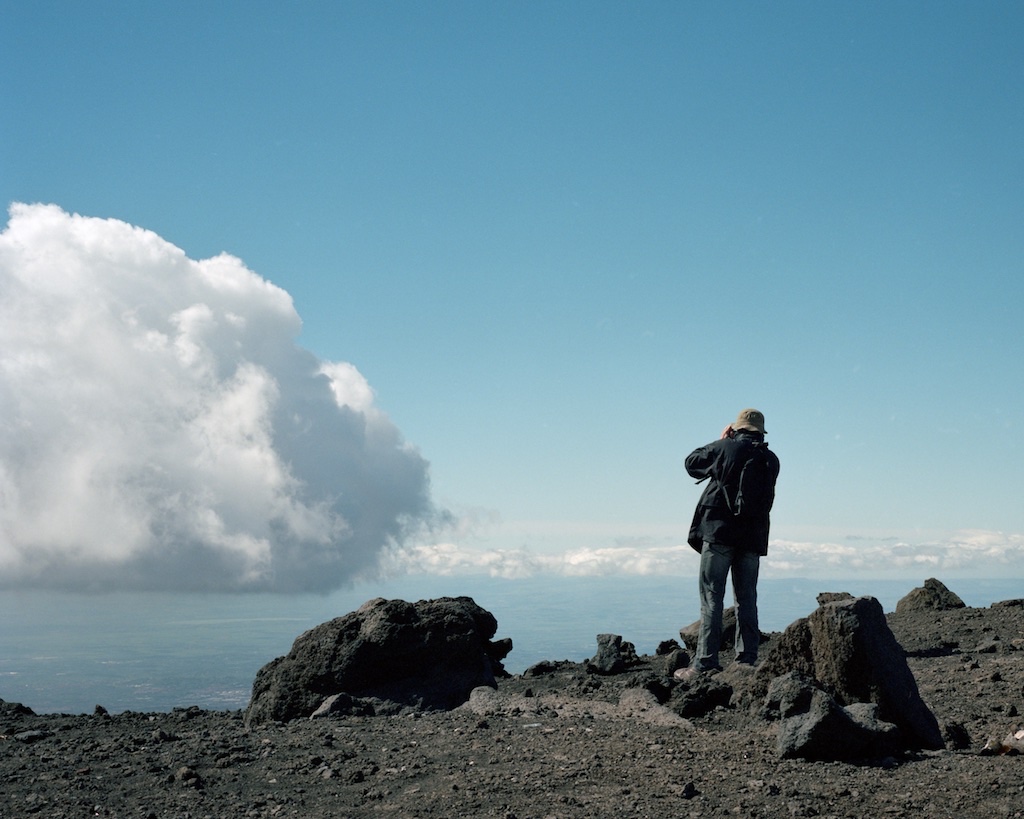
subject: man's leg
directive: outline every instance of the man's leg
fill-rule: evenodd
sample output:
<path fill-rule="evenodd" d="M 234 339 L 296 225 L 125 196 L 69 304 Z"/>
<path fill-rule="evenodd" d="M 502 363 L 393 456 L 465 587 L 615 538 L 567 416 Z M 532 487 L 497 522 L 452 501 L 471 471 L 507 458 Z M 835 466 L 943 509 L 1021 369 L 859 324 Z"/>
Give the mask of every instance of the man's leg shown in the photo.
<path fill-rule="evenodd" d="M 731 573 L 732 577 L 737 619 L 736 634 L 736 658 L 737 662 L 753 664 L 757 660 L 760 637 L 757 606 L 757 586 L 760 556 L 756 551 L 737 549 L 733 557 Z"/>
<path fill-rule="evenodd" d="M 726 585 L 732 560 L 732 548 L 708 543 L 704 543 L 701 556 L 699 585 L 701 616 L 695 667 L 702 670 L 720 667 L 719 658 L 719 649 L 721 640 L 723 605 Z"/>

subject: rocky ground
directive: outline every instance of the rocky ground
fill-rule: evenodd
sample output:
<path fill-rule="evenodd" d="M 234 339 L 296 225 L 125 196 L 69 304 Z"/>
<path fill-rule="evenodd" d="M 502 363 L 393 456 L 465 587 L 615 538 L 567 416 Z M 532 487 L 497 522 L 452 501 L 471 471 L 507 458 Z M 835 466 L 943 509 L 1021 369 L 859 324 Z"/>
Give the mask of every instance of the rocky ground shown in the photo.
<path fill-rule="evenodd" d="M 0 817 L 318 817 L 711 817 L 1024 817 L 1024 755 L 982 752 L 990 738 L 1001 740 L 1024 723 L 1024 605 L 889 614 L 889 624 L 906 653 L 922 695 L 943 728 L 947 749 L 845 764 L 779 759 L 772 724 L 753 718 L 748 707 L 725 706 L 689 720 L 656 702 L 647 670 L 600 677 L 575 664 L 554 664 L 548 672 L 504 679 L 497 690 L 477 689 L 469 703 L 451 712 L 381 717 L 340 717 L 265 724 L 246 731 L 241 712 L 208 712 L 190 707 L 157 714 L 34 715 L 9 703 L 0 707 Z M 722 679 L 738 678 L 739 671 L 726 668 Z"/>

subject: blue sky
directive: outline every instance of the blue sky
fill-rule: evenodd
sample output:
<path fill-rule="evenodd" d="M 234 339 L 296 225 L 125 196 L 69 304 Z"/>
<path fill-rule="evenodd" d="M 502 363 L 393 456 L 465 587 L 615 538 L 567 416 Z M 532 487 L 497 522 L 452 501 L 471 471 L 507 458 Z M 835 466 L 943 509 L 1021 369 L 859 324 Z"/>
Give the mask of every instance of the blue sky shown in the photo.
<path fill-rule="evenodd" d="M 201 261 L 226 253 L 289 294 L 302 325 L 298 345 L 324 362 L 349 362 L 373 391 L 373 405 L 428 464 L 432 500 L 459 524 L 409 541 L 420 570 L 559 571 L 694 571 L 695 560 L 682 544 L 698 492 L 681 468 L 687 451 L 714 438 L 745 405 L 761 408 L 782 466 L 768 571 L 1023 575 L 1021 312 L 1024 301 L 1024 51 L 1024 7 L 1014 2 L 781 3 L 139 3 L 1 2 L 0 201 L 57 205 L 64 213 L 137 225 Z M 18 344 L 35 337 L 26 320 Z"/>

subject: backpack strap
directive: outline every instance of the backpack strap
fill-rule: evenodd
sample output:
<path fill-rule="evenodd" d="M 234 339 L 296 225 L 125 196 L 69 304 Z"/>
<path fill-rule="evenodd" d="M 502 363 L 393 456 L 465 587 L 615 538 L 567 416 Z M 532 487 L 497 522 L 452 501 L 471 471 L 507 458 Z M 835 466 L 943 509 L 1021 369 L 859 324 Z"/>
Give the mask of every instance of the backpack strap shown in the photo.
<path fill-rule="evenodd" d="M 754 458 L 765 458 L 764 451 L 768 447 L 764 441 L 750 440 L 749 447 L 746 458 L 740 466 L 736 478 L 736 483 L 737 503 L 740 500 L 739 495 L 741 494 L 743 473 Z M 734 508 L 734 504 L 729 495 L 728 487 L 723 481 L 722 486 L 722 492 L 725 497 L 727 507 L 734 516 L 738 516 L 740 513 L 739 509 Z"/>

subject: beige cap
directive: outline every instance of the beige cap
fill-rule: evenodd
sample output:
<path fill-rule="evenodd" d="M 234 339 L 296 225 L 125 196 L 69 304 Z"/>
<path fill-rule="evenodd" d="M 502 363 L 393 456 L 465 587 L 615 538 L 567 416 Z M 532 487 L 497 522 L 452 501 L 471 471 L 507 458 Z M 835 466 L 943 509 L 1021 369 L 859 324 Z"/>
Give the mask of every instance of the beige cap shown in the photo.
<path fill-rule="evenodd" d="M 741 411 L 738 416 L 736 422 L 732 425 L 734 430 L 747 430 L 760 433 L 765 435 L 764 417 L 763 413 L 755 409 L 749 408 Z"/>

